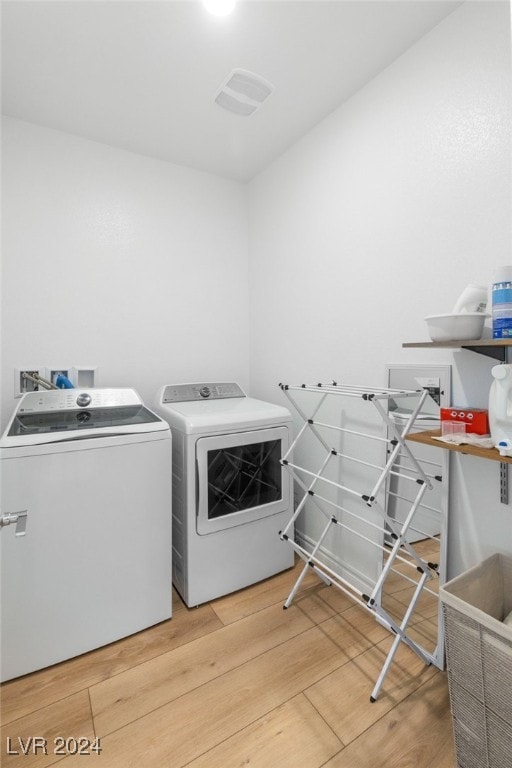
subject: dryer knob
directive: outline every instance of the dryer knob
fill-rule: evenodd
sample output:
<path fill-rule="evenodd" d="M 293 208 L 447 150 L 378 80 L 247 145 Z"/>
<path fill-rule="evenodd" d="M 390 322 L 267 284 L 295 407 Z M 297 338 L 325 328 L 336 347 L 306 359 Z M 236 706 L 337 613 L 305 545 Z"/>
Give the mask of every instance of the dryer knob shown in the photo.
<path fill-rule="evenodd" d="M 201 396 L 201 397 L 206 398 L 210 396 L 211 392 L 210 388 L 206 386 L 205 386 L 201 388 L 199 392 Z"/>
<path fill-rule="evenodd" d="M 82 393 L 77 396 L 76 403 L 79 407 L 84 407 L 88 406 L 91 402 L 91 396 L 87 393 Z"/>

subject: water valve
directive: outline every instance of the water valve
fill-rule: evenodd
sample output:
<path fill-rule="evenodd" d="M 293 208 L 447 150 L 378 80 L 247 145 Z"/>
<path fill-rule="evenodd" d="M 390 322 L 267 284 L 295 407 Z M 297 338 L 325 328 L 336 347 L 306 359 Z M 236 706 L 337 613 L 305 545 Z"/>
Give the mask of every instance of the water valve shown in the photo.
<path fill-rule="evenodd" d="M 16 523 L 15 536 L 23 536 L 26 534 L 27 510 L 25 510 L 18 512 L 4 515 L 0 517 L 0 528 L 9 525 Z"/>

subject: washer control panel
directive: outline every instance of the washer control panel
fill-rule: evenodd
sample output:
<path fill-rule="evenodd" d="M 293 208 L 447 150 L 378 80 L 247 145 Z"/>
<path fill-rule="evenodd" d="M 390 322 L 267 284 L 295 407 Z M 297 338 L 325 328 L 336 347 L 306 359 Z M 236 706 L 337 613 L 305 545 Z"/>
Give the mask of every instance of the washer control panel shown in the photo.
<path fill-rule="evenodd" d="M 27 393 L 20 402 L 18 413 L 34 413 L 41 412 L 75 410 L 82 408 L 102 408 L 135 405 L 140 405 L 142 401 L 134 390 L 124 388 L 112 389 L 76 389 L 54 390 Z"/>
<path fill-rule="evenodd" d="M 224 383 L 199 383 L 189 384 L 169 385 L 165 388 L 162 400 L 163 403 L 183 402 L 192 401 L 205 401 L 209 400 L 247 397 L 238 384 L 232 382 Z"/>

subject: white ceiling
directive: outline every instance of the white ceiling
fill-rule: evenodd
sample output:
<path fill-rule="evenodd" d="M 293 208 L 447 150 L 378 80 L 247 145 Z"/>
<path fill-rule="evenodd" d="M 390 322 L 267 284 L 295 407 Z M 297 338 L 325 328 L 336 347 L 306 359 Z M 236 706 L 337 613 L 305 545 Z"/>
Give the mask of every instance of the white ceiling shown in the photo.
<path fill-rule="evenodd" d="M 207 13 L 199 0 L 89 0 L 81 3 L 74 0 L 3 0 L 2 5 L 2 110 L 5 114 L 129 150 L 239 180 L 250 179 L 461 4 L 459 0 L 375 0 L 239 0 L 233 15 L 221 19 Z M 241 117 L 222 109 L 212 101 L 218 87 L 233 68 L 247 69 L 262 76 L 275 85 L 275 92 L 254 116 Z"/>

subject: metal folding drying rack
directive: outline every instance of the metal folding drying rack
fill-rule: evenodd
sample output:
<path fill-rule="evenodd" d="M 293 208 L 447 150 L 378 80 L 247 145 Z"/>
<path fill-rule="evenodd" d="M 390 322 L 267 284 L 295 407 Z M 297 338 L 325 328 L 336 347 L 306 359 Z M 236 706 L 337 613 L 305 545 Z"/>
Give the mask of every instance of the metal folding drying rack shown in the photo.
<path fill-rule="evenodd" d="M 344 386 L 334 382 L 329 385 L 279 385 L 304 423 L 281 462 L 291 473 L 293 478 L 304 494 L 286 528 L 280 533 L 281 539 L 288 541 L 305 564 L 283 607 L 289 607 L 309 569 L 313 569 L 326 584 L 335 586 L 375 616 L 376 620 L 395 636 L 370 698 L 373 703 L 376 699 L 401 641 L 406 644 L 427 664 L 438 662 L 436 656 L 427 652 L 407 634 L 408 625 L 426 582 L 438 577 L 438 564 L 424 561 L 417 553 L 407 538 L 407 532 L 427 488 L 432 488 L 431 482 L 405 442 L 405 436 L 415 421 L 428 394 L 426 390 L 377 389 L 357 386 Z M 383 567 L 370 593 L 365 594 L 322 561 L 322 545 L 331 526 L 337 526 L 381 549 L 383 554 Z M 315 418 L 327 397 L 361 398 L 376 410 L 383 424 L 387 426 L 387 437 L 363 433 L 320 421 Z M 395 620 L 382 606 L 382 588 L 388 575 L 393 571 L 397 560 L 415 570 L 419 580 L 406 578 L 416 586 L 401 620 Z M 386 443 L 388 457 L 384 467 L 379 466 L 336 450 L 324 439 L 320 429 L 345 433 Z M 366 494 L 325 477 L 327 467 L 335 459 L 345 459 L 378 470 L 378 478 Z M 396 475 L 411 483 L 413 490 L 410 509 L 403 523 L 387 515 L 387 505 L 380 500 L 386 491 L 386 482 L 390 475 Z M 325 519 L 325 526 L 309 551 L 295 540 L 291 534 L 295 522 L 308 500 L 313 502 Z M 297 464 L 290 458 L 306 432 L 311 432 L 326 451 L 317 473 Z M 374 508 L 384 523 L 378 524 L 320 494 L 318 490 L 321 483 L 337 488 L 360 502 L 363 508 Z M 398 424 L 389 413 L 390 400 L 406 398 L 416 399 L 407 419 Z M 377 542 L 339 519 L 329 508 L 341 511 L 344 517 L 355 518 L 382 534 L 382 543 Z M 305 414 L 294 398 L 293 391 L 316 393 L 320 398 L 309 415 Z M 397 472 L 394 465 L 401 451 L 409 458 L 408 474 Z M 393 542 L 389 547 L 385 545 L 384 536 L 390 537 Z"/>

